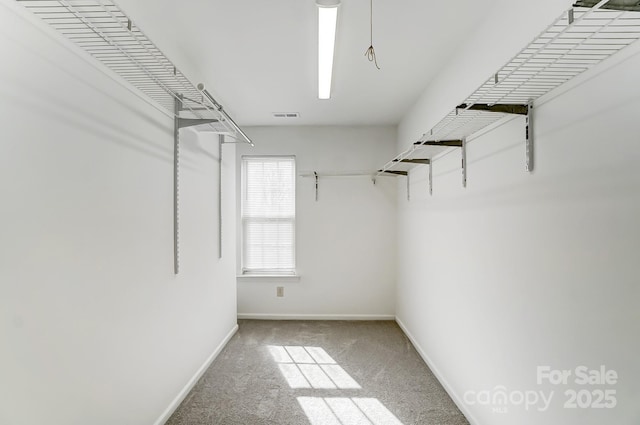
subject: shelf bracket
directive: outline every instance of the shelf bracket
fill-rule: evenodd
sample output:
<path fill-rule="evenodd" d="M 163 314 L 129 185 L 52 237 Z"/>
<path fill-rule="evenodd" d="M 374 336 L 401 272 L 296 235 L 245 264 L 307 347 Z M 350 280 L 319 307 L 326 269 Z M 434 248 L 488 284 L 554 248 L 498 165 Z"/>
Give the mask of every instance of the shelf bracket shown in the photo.
<path fill-rule="evenodd" d="M 179 129 L 203 124 L 205 124 L 216 123 L 220 121 L 217 119 L 198 119 L 182 118 L 178 117 L 176 123 L 178 124 L 176 124 Z"/>
<path fill-rule="evenodd" d="M 475 104 L 469 105 L 465 104 L 461 104 L 456 107 L 456 111 L 460 109 L 491 112 L 511 114 L 524 115 L 528 114 L 528 105 L 524 104 Z"/>
<path fill-rule="evenodd" d="M 315 200 L 317 203 L 318 199 L 318 176 L 317 172 L 314 171 L 315 185 Z"/>
<path fill-rule="evenodd" d="M 407 176 L 408 174 L 409 173 L 405 171 L 389 170 L 379 170 L 378 172 L 382 173 L 386 173 L 396 175 Z"/>
<path fill-rule="evenodd" d="M 400 163 L 429 165 L 429 191 L 432 195 L 432 186 L 431 169 L 432 165 L 431 163 L 431 159 L 427 158 L 416 158 L 412 159 L 394 159 L 393 162 Z M 410 191 L 409 172 L 392 172 L 395 174 L 403 175 L 407 175 L 407 200 L 410 200 Z M 402 174 L 401 173 L 406 173 Z"/>
<path fill-rule="evenodd" d="M 414 145 L 429 146 L 457 147 L 461 147 L 462 162 L 461 160 L 462 170 L 462 183 L 463 187 L 466 187 L 467 179 L 466 154 L 466 138 L 461 139 L 449 140 L 443 140 L 437 141 L 433 140 L 421 141 L 415 142 Z M 429 175 L 430 194 L 432 194 L 432 173 L 431 169 L 432 165 L 431 161 L 427 159 L 428 162 L 420 162 L 430 164 Z"/>
<path fill-rule="evenodd" d="M 409 201 L 411 200 L 410 181 L 410 173 L 407 172 L 406 177 L 406 187 L 407 197 L 407 201 Z"/>
<path fill-rule="evenodd" d="M 525 132 L 526 154 L 526 169 L 528 172 L 532 172 L 534 168 L 534 149 L 533 142 L 534 144 L 533 123 L 533 101 L 530 101 L 527 106 L 528 112 L 526 118 Z"/>
<path fill-rule="evenodd" d="M 454 140 L 441 140 L 437 141 L 433 140 L 421 141 L 415 142 L 414 145 L 432 146 L 455 147 L 462 147 L 463 140 L 456 139 Z"/>
<path fill-rule="evenodd" d="M 610 0 L 599 8 L 604 9 L 622 11 L 640 11 L 640 4 L 635 1 L 630 2 L 627 0 Z M 591 8 L 597 5 L 601 1 L 597 0 L 579 0 L 574 3 L 573 7 L 578 7 Z"/>
<path fill-rule="evenodd" d="M 417 159 L 405 159 L 399 160 L 401 159 L 395 159 L 394 162 L 408 163 L 413 164 L 430 164 L 430 159 L 426 158 L 421 159 L 415 158 Z"/>

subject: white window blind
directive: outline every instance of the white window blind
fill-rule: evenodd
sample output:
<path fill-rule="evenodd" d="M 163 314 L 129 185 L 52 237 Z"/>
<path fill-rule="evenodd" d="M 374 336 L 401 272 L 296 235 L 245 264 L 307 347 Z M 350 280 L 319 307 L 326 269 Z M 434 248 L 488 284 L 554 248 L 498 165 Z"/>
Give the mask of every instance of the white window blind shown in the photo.
<path fill-rule="evenodd" d="M 255 156 L 243 156 L 242 164 L 242 272 L 258 274 L 295 274 L 295 157 Z"/>

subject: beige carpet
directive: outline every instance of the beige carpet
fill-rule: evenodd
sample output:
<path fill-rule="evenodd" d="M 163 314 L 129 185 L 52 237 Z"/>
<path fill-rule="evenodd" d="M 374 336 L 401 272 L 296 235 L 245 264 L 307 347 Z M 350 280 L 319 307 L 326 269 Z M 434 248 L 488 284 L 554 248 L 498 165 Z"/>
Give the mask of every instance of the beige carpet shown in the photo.
<path fill-rule="evenodd" d="M 414 424 L 453 425 L 468 425 L 466 421 L 395 322 L 387 321 L 267 321 L 239 320 L 239 330 L 167 423 L 169 425 L 248 425 L 259 424 L 282 425 L 410 425 Z"/>

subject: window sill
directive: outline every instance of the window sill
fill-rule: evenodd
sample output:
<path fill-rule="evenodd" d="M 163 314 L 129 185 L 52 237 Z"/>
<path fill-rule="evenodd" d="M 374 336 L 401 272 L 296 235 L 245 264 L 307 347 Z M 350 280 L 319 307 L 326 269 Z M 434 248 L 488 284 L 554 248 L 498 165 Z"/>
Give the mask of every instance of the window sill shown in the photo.
<path fill-rule="evenodd" d="M 247 274 L 243 275 L 237 275 L 237 282 L 254 282 L 258 281 L 265 282 L 280 282 L 284 281 L 291 282 L 298 282 L 300 279 L 300 275 L 290 275 L 292 274 L 277 275 L 265 274 L 267 275 L 253 274 Z"/>

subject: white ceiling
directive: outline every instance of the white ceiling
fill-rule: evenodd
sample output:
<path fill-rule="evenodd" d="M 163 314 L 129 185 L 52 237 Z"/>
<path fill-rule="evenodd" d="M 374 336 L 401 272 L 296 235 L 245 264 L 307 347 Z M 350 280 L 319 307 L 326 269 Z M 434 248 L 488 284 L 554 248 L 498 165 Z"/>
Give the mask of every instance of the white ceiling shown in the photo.
<path fill-rule="evenodd" d="M 397 124 L 422 93 L 429 82 L 455 54 L 457 50 L 503 0 L 374 0 L 373 41 L 381 71 L 363 56 L 369 45 L 369 0 L 342 0 L 339 16 L 331 100 L 317 100 L 317 10 L 314 0 L 183 0 L 119 0 L 118 3 L 131 18 L 182 71 L 196 83 L 203 81 L 209 90 L 240 125 L 370 125 Z M 272 112 L 299 112 L 301 118 L 290 120 L 272 118 Z"/>

